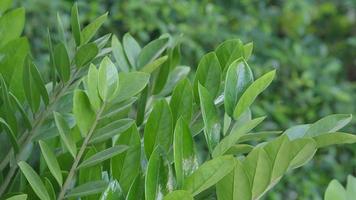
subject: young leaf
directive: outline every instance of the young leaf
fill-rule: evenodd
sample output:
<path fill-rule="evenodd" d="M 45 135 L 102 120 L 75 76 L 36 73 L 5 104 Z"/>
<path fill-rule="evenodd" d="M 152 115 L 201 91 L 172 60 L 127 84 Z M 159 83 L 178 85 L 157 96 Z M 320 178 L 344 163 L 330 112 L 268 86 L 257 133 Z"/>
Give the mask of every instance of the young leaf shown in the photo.
<path fill-rule="evenodd" d="M 150 158 L 147 166 L 147 170 L 145 180 L 145 200 L 155 200 L 161 198 L 166 194 L 167 194 L 173 190 L 173 175 L 168 161 L 165 159 L 160 151 L 159 147 L 158 147 L 154 149 Z"/>
<path fill-rule="evenodd" d="M 180 188 L 184 183 L 185 178 L 194 172 L 198 167 L 198 162 L 195 154 L 194 143 L 190 130 L 188 125 L 183 118 L 179 118 L 174 131 L 174 141 L 173 145 L 174 163 L 178 188 Z"/>
<path fill-rule="evenodd" d="M 168 152 L 171 146 L 173 139 L 173 129 L 172 114 L 167 101 L 163 99 L 156 102 L 150 114 L 145 127 L 144 132 L 144 146 L 146 157 L 149 158 L 152 152 L 158 144 L 162 148 L 167 152 Z"/>
<path fill-rule="evenodd" d="M 213 152 L 214 149 L 219 142 L 220 138 L 220 132 L 222 127 L 221 126 L 218 115 L 218 112 L 214 104 L 213 99 L 206 88 L 199 84 L 199 88 L 200 104 L 202 115 L 204 123 L 204 132 L 206 141 L 210 152 Z"/>
<path fill-rule="evenodd" d="M 122 153 L 128 149 L 128 146 L 124 145 L 116 145 L 118 146 L 111 147 L 100 152 L 99 152 L 85 160 L 77 167 L 79 168 L 83 168 L 90 167 L 102 162 L 115 156 L 121 153 Z"/>
<path fill-rule="evenodd" d="M 113 57 L 114 57 L 117 63 L 119 68 L 124 72 L 129 72 L 130 70 L 129 64 L 126 57 L 124 50 L 121 43 L 118 38 L 114 35 L 112 38 L 112 40 L 111 44 Z"/>
<path fill-rule="evenodd" d="M 126 145 L 130 147 L 127 151 L 120 154 L 111 158 L 111 166 L 112 176 L 119 181 L 121 186 L 124 193 L 127 194 L 131 185 L 139 174 L 141 165 L 141 145 L 140 136 L 136 126 L 132 124 L 131 127 L 121 134 L 116 141 L 114 145 Z"/>
<path fill-rule="evenodd" d="M 43 156 L 50 171 L 57 181 L 60 187 L 61 185 L 62 187 L 63 180 L 60 167 L 55 155 L 52 150 L 45 142 L 40 140 L 39 143 L 41 150 Z"/>
<path fill-rule="evenodd" d="M 251 70 L 245 61 L 241 59 L 238 59 L 231 64 L 228 69 L 227 72 L 225 83 L 224 96 L 224 101 L 225 111 L 229 116 L 233 117 L 234 108 L 243 93 L 244 93 L 248 86 L 252 84 L 253 80 L 253 75 Z"/>
<path fill-rule="evenodd" d="M 230 156 L 221 156 L 206 162 L 197 169 L 194 173 L 187 177 L 185 183 L 184 181 L 183 189 L 188 191 L 192 193 L 193 195 L 194 196 L 214 185 L 224 177 L 232 171 L 236 163 L 236 159 L 234 157 Z"/>
<path fill-rule="evenodd" d="M 126 56 L 130 64 L 132 70 L 137 68 L 136 63 L 136 61 L 141 51 L 141 47 L 140 46 L 134 38 L 128 33 L 126 33 L 123 37 L 123 45 Z"/>
<path fill-rule="evenodd" d="M 92 181 L 78 186 L 78 187 L 72 189 L 66 196 L 66 198 L 82 197 L 100 193 L 104 191 L 107 188 L 108 184 L 106 181 Z"/>
<path fill-rule="evenodd" d="M 182 79 L 176 86 L 173 91 L 170 102 L 170 107 L 172 111 L 173 118 L 173 122 L 176 122 L 178 118 L 183 117 L 188 123 L 191 119 L 193 106 L 193 94 L 192 87 L 188 79 Z"/>
<path fill-rule="evenodd" d="M 76 158 L 77 151 L 76 146 L 69 134 L 70 133 L 70 129 L 64 118 L 62 117 L 60 113 L 54 112 L 54 117 L 55 121 L 60 137 L 67 149 L 73 157 L 74 158 Z"/>
<path fill-rule="evenodd" d="M 81 45 L 87 44 L 106 20 L 107 18 L 108 13 L 106 13 L 96 19 L 84 28 L 83 29 L 81 33 Z"/>
<path fill-rule="evenodd" d="M 177 190 L 175 191 L 174 191 L 170 193 L 163 198 L 163 200 L 194 200 L 193 195 L 190 193 L 184 190 Z"/>
<path fill-rule="evenodd" d="M 275 75 L 275 70 L 274 70 L 267 73 L 258 79 L 250 85 L 242 95 L 237 104 L 234 110 L 234 118 L 237 119 L 241 116 L 241 114 L 245 112 L 248 108 L 254 101 L 259 94 L 268 87 L 268 86 L 272 81 Z"/>
<path fill-rule="evenodd" d="M 249 121 L 245 124 L 236 127 L 236 126 L 232 129 L 231 133 L 221 140 L 214 149 L 213 153 L 212 154 L 213 157 L 221 156 L 222 155 L 230 149 L 233 145 L 237 143 L 237 142 L 242 136 L 250 131 L 263 121 L 265 118 L 266 117 L 261 117 L 253 120 Z"/>
<path fill-rule="evenodd" d="M 351 121 L 352 117 L 352 115 L 348 114 L 333 114 L 335 115 L 331 115 L 327 116 L 312 124 L 308 130 L 306 131 L 305 136 L 312 137 L 320 135 L 324 133 L 336 132 L 345 126 Z"/>
<path fill-rule="evenodd" d="M 79 19 L 78 8 L 77 3 L 74 3 L 71 10 L 71 30 L 77 47 L 78 46 L 81 44 L 81 31 Z"/>
<path fill-rule="evenodd" d="M 117 99 L 114 100 L 118 102 L 126 100 L 134 96 L 140 92 L 145 88 L 149 81 L 150 75 L 146 73 L 140 72 L 127 72 L 129 73 L 121 72 L 123 73 L 119 73 L 119 87 L 117 95 Z"/>
<path fill-rule="evenodd" d="M 138 68 L 136 69 L 140 69 L 146 65 L 150 63 L 161 55 L 162 53 L 167 47 L 169 39 L 168 37 L 163 37 L 152 41 L 144 47 L 141 51 L 138 56 L 137 65 Z"/>
<path fill-rule="evenodd" d="M 57 71 L 63 81 L 66 82 L 69 80 L 70 76 L 70 62 L 66 47 L 65 48 L 65 44 L 61 42 L 62 43 L 60 43 L 54 47 L 54 63 Z"/>
<path fill-rule="evenodd" d="M 91 108 L 91 104 L 90 103 L 87 95 L 84 91 L 77 89 L 74 91 L 73 102 L 73 113 L 75 117 L 77 125 L 78 126 L 80 131 L 83 136 L 86 136 L 94 121 L 96 116 L 94 112 Z"/>
<path fill-rule="evenodd" d="M 25 162 L 24 161 L 20 161 L 18 164 L 22 172 L 25 176 L 27 180 L 38 197 L 42 200 L 50 200 L 50 197 L 47 191 L 45 186 L 41 180 L 40 176 L 32 169 L 32 167 Z"/>
<path fill-rule="evenodd" d="M 77 69 L 83 67 L 95 58 L 99 52 L 99 50 L 95 43 L 89 43 L 81 46 L 76 53 L 74 59 Z"/>
<path fill-rule="evenodd" d="M 199 83 L 200 84 L 206 88 L 207 89 L 208 89 L 213 99 L 217 96 L 218 93 L 220 88 L 221 78 L 221 69 L 219 61 L 215 53 L 211 52 L 203 56 L 203 57 L 199 63 L 194 80 L 194 92 L 197 102 L 199 98 L 198 87 Z"/>
<path fill-rule="evenodd" d="M 347 178 L 347 182 L 346 193 L 347 199 L 351 199 L 355 197 L 356 193 L 356 178 L 351 175 L 350 174 Z"/>

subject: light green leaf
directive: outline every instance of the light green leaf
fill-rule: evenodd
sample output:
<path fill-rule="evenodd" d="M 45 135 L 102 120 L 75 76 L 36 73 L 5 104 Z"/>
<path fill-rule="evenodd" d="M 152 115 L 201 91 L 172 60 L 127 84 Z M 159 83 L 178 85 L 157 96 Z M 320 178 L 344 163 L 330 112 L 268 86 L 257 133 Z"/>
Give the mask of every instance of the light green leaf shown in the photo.
<path fill-rule="evenodd" d="M 245 91 L 248 87 L 248 86 L 252 84 L 253 80 L 253 76 L 252 72 L 250 68 L 244 60 L 240 59 L 238 59 L 231 64 L 228 69 L 227 72 L 225 83 L 224 96 L 224 101 L 225 111 L 229 116 L 233 117 L 233 115 L 234 109 L 237 103 L 241 96 Z"/>
<path fill-rule="evenodd" d="M 214 104 L 212 96 L 209 94 L 208 90 L 201 85 L 199 85 L 200 106 L 204 123 L 204 132 L 206 141 L 210 152 L 213 152 L 214 149 L 219 142 L 220 138 L 221 126 L 218 114 L 218 112 Z"/>
<path fill-rule="evenodd" d="M 174 153 L 174 163 L 178 188 L 180 188 L 184 183 L 185 178 L 193 173 L 198 167 L 198 162 L 195 153 L 194 143 L 191 132 L 190 133 L 189 126 L 183 118 L 179 118 L 176 125 L 174 132 L 173 155 Z"/>
<path fill-rule="evenodd" d="M 19 146 L 17 142 L 17 139 L 14 133 L 11 128 L 3 118 L 0 118 L 0 125 L 1 123 L 4 130 L 5 128 L 5 131 L 7 134 L 10 140 L 10 142 L 11 142 L 15 152 L 18 152 L 19 150 Z"/>
<path fill-rule="evenodd" d="M 114 100 L 120 102 L 128 99 L 134 96 L 143 90 L 146 86 L 148 84 L 150 75 L 146 73 L 140 72 L 131 72 L 125 73 L 127 72 L 121 72 L 123 73 L 119 73 L 119 87 L 117 95 L 117 98 Z"/>
<path fill-rule="evenodd" d="M 87 44 L 95 34 L 98 30 L 103 24 L 106 21 L 108 13 L 106 13 L 101 16 L 97 18 L 92 22 L 84 28 L 83 29 L 81 33 L 81 45 Z"/>
<path fill-rule="evenodd" d="M 24 161 L 20 161 L 18 164 L 22 172 L 25 176 L 27 180 L 31 186 L 37 196 L 42 200 L 50 200 L 50 197 L 47 191 L 45 186 L 41 180 L 40 176 L 32 169 L 32 167 L 25 162 Z"/>
<path fill-rule="evenodd" d="M 134 38 L 128 33 L 126 33 L 123 37 L 123 45 L 125 53 L 132 69 L 136 69 L 137 68 L 136 64 L 136 60 L 137 60 L 139 55 L 141 51 L 141 47 L 140 46 Z"/>
<path fill-rule="evenodd" d="M 61 185 L 62 187 L 63 180 L 60 167 L 55 155 L 52 150 L 45 142 L 40 140 L 39 143 L 41 150 L 43 156 L 50 171 L 57 181 L 60 187 Z"/>
<path fill-rule="evenodd" d="M 99 109 L 102 103 L 99 95 L 98 86 L 98 76 L 99 72 L 94 64 L 90 64 L 89 70 L 85 80 L 88 97 L 92 106 L 93 110 L 97 112 Z"/>
<path fill-rule="evenodd" d="M 78 126 L 82 136 L 86 136 L 88 133 L 92 125 L 95 120 L 96 116 L 95 112 L 91 109 L 91 105 L 89 101 L 88 97 L 84 91 L 82 90 L 77 89 L 74 91 L 73 102 L 73 113 L 75 117 L 77 126 Z"/>
<path fill-rule="evenodd" d="M 2 16 L 0 18 L 0 39 L 1 37 L 0 44 L 0 48 L 4 46 L 7 43 L 17 38 L 21 35 L 24 28 L 25 20 L 25 9 L 23 8 L 18 8 L 8 12 Z M 0 8 L 3 9 L 5 8 Z"/>
<path fill-rule="evenodd" d="M 108 184 L 108 185 L 106 189 L 102 194 L 100 197 L 100 200 L 125 200 L 124 195 L 122 191 L 118 181 L 114 180 Z"/>
<path fill-rule="evenodd" d="M 73 157 L 74 158 L 76 158 L 77 151 L 76 146 L 73 140 L 70 136 L 70 129 L 67 123 L 60 113 L 54 112 L 54 117 L 55 121 L 60 137 L 64 144 L 67 149 Z"/>
<path fill-rule="evenodd" d="M 229 154 L 236 155 L 248 153 L 253 150 L 254 146 L 246 144 L 237 144 L 232 146 L 227 150 L 225 154 Z"/>
<path fill-rule="evenodd" d="M 4 120 L 2 121 L 7 123 L 5 124 L 3 123 L 5 129 L 11 141 L 13 139 L 15 140 L 11 142 L 13 143 L 11 144 L 15 145 L 14 141 L 16 140 L 16 135 L 18 127 L 17 119 L 14 112 L 14 109 L 11 103 L 10 98 L 9 92 L 6 84 L 2 75 L 0 74 L 1 97 L 1 99 L 3 104 L 2 107 L 2 111 L 1 116 L 3 116 Z M 16 149 L 16 145 L 14 148 Z"/>
<path fill-rule="evenodd" d="M 222 70 L 224 70 L 228 68 L 232 62 L 239 58 L 243 57 L 244 52 L 244 48 L 242 42 L 238 39 L 230 39 L 232 40 L 228 40 L 219 45 L 215 51 L 220 63 Z"/>
<path fill-rule="evenodd" d="M 276 70 L 274 70 L 267 73 L 258 79 L 250 85 L 242 95 L 237 104 L 234 111 L 234 118 L 236 119 L 240 117 L 242 113 L 244 113 L 254 101 L 259 94 L 268 87 L 268 86 L 272 81 L 275 75 Z"/>
<path fill-rule="evenodd" d="M 116 145 L 118 146 L 111 147 L 95 154 L 82 162 L 78 167 L 79 168 L 85 168 L 90 167 L 102 162 L 115 156 L 126 151 L 128 148 L 128 146 L 124 145 Z"/>
<path fill-rule="evenodd" d="M 163 198 L 163 200 L 194 200 L 194 199 L 191 193 L 188 192 L 184 190 L 178 190 L 174 191 L 170 193 Z"/>
<path fill-rule="evenodd" d="M 165 99 L 163 99 L 156 102 L 150 114 L 145 127 L 144 132 L 144 146 L 146 157 L 149 158 L 152 152 L 158 144 L 162 148 L 167 152 L 168 152 L 172 144 L 173 138 L 173 129 L 172 114 L 169 106 Z"/>
<path fill-rule="evenodd" d="M 119 78 L 118 73 L 116 68 L 109 58 L 107 57 L 106 57 L 101 61 L 99 69 L 98 86 L 98 90 L 101 98 L 104 102 L 109 101 L 113 98 L 114 98 L 116 94 L 119 87 Z"/>
<path fill-rule="evenodd" d="M 333 114 L 335 115 L 330 115 L 323 118 L 312 124 L 308 130 L 306 131 L 305 136 L 312 137 L 325 133 L 335 132 L 339 130 L 345 126 L 351 121 L 352 117 L 352 115 L 348 114 Z"/>
<path fill-rule="evenodd" d="M 4 13 L 9 9 L 11 8 L 13 4 L 13 0 L 4 0 L 0 1 L 0 16 Z M 19 194 L 18 196 L 20 196 Z M 27 196 L 26 197 L 27 199 Z"/>
<path fill-rule="evenodd" d="M 349 200 L 350 198 L 350 200 L 356 196 L 356 178 L 351 175 L 348 175 L 347 179 L 347 183 L 346 192 L 347 200 Z"/>
<path fill-rule="evenodd" d="M 163 64 L 167 61 L 168 57 L 169 56 L 163 56 L 159 58 L 158 58 L 155 60 L 149 63 L 140 69 L 140 71 L 147 73 L 151 73 L 153 72 Z"/>
<path fill-rule="evenodd" d="M 325 147 L 330 145 L 341 144 L 351 144 L 356 143 L 356 135 L 352 134 L 345 133 L 341 132 L 332 132 L 334 133 L 329 133 L 323 134 L 313 137 L 316 143 L 318 148 Z"/>
<path fill-rule="evenodd" d="M 66 196 L 66 198 L 82 197 L 100 193 L 104 191 L 107 188 L 108 184 L 106 181 L 93 181 L 77 186 L 77 187 L 72 189 Z"/>
<path fill-rule="evenodd" d="M 230 156 L 221 156 L 206 162 L 197 169 L 194 173 L 187 177 L 184 183 L 183 189 L 188 191 L 192 193 L 193 195 L 194 196 L 214 185 L 218 182 L 224 177 L 232 171 L 236 163 L 236 161 L 234 157 Z"/>
<path fill-rule="evenodd" d="M 140 136 L 138 131 L 136 125 L 132 124 L 131 127 L 121 134 L 116 140 L 115 145 L 126 145 L 130 147 L 128 150 L 116 156 L 111 159 L 111 166 L 112 176 L 118 180 L 125 194 L 129 191 L 131 185 L 135 180 L 135 178 L 139 175 L 141 164 L 141 145 Z"/>
<path fill-rule="evenodd" d="M 146 65 L 150 63 L 160 56 L 167 47 L 169 39 L 169 37 L 163 37 L 152 41 L 145 46 L 140 52 L 138 56 L 137 65 L 137 69 L 140 69 Z"/>
<path fill-rule="evenodd" d="M 200 84 L 209 90 L 210 94 L 213 99 L 217 96 L 220 88 L 221 78 L 221 69 L 219 61 L 215 53 L 211 52 L 203 56 L 199 63 L 194 80 L 194 84 L 193 86 L 196 99 L 198 102 L 199 96 L 198 89 L 198 85 Z"/>
<path fill-rule="evenodd" d="M 118 38 L 114 35 L 112 38 L 112 40 L 111 44 L 113 57 L 114 57 L 117 63 L 119 68 L 124 72 L 128 72 L 130 71 L 130 67 L 128 62 L 123 48 L 121 43 Z"/>
<path fill-rule="evenodd" d="M 174 186 L 173 183 L 173 174 L 168 161 L 163 156 L 158 146 L 154 151 L 153 151 L 148 163 L 147 168 L 145 180 L 145 200 L 152 200 L 161 199 L 167 194 L 172 191 Z"/>
<path fill-rule="evenodd" d="M 23 83 L 24 84 L 23 86 L 25 93 L 26 98 L 28 102 L 33 113 L 36 113 L 39 108 L 40 104 L 40 94 L 39 89 L 36 84 L 34 80 L 33 76 L 31 72 L 32 71 L 31 68 L 35 67 L 31 60 L 28 57 L 27 62 L 28 63 L 24 66 Z"/>
<path fill-rule="evenodd" d="M 103 127 L 101 127 L 96 130 L 95 131 L 89 142 L 89 144 L 93 144 L 101 142 L 103 142 L 106 140 L 110 139 L 115 136 L 118 135 L 119 135 L 126 131 L 133 125 L 135 121 L 127 118 L 128 119 L 121 119 L 113 122 Z"/>
<path fill-rule="evenodd" d="M 241 136 L 238 140 L 238 143 L 242 143 L 248 141 L 257 141 L 273 136 L 277 135 L 282 133 L 282 131 L 263 131 L 259 132 L 251 133 Z"/>
<path fill-rule="evenodd" d="M 145 181 L 145 177 L 143 175 L 139 174 L 135 179 L 134 181 L 131 185 L 126 197 L 126 200 L 131 200 L 144 199 Z"/>
<path fill-rule="evenodd" d="M 176 86 L 173 91 L 170 102 L 170 107 L 172 111 L 173 118 L 173 122 L 176 122 L 178 118 L 182 117 L 188 122 L 190 121 L 192 116 L 193 102 L 193 92 L 192 87 L 189 80 L 187 79 L 182 79 Z"/>
<path fill-rule="evenodd" d="M 80 26 L 78 10 L 77 3 L 74 3 L 71 10 L 71 29 L 73 36 L 75 40 L 76 46 L 79 46 L 81 43 L 81 30 Z"/>
<path fill-rule="evenodd" d="M 236 144 L 239 139 L 240 138 L 245 134 L 246 134 L 254 128 L 259 124 L 265 119 L 265 117 L 261 117 L 252 120 L 240 126 L 234 126 L 230 134 L 228 135 L 220 141 L 214 149 L 213 153 L 212 154 L 213 157 L 217 157 L 222 155 L 226 152 L 235 144 Z"/>
<path fill-rule="evenodd" d="M 27 194 L 18 194 L 20 195 L 15 195 L 6 199 L 7 200 L 27 200 Z"/>
<path fill-rule="evenodd" d="M 324 200 L 349 200 L 346 197 L 346 192 L 343 186 L 336 180 L 332 180 L 329 184 L 325 193 Z"/>
<path fill-rule="evenodd" d="M 246 44 L 243 46 L 244 51 L 243 49 L 243 57 L 246 59 L 244 60 L 248 60 L 252 53 L 253 47 L 253 42 L 250 42 Z"/>
<path fill-rule="evenodd" d="M 74 58 L 75 62 L 77 68 L 83 67 L 94 59 L 97 55 L 99 51 L 99 50 L 95 43 L 87 43 L 89 44 L 82 45 L 77 51 Z"/>
<path fill-rule="evenodd" d="M 59 75 L 64 82 L 66 82 L 69 80 L 70 76 L 70 62 L 67 50 L 64 44 L 65 43 L 60 43 L 54 47 L 54 61 L 56 69 Z"/>

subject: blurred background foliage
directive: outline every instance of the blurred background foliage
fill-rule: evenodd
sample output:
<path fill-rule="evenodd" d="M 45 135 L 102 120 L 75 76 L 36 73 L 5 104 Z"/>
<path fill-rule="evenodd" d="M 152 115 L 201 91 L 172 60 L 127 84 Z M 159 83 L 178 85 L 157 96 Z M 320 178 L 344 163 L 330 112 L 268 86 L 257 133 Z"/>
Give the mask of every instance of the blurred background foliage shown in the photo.
<path fill-rule="evenodd" d="M 227 39 L 238 38 L 245 42 L 254 41 L 254 51 L 249 63 L 257 76 L 268 71 L 273 67 L 278 69 L 278 76 L 274 83 L 258 100 L 252 109 L 255 116 L 268 115 L 269 122 L 264 127 L 272 130 L 283 129 L 295 124 L 310 123 L 325 115 L 333 113 L 356 113 L 356 0 L 348 0 L 223 0 L 219 1 L 205 0 L 84 0 L 78 1 L 82 22 L 88 22 L 103 13 L 109 10 L 110 16 L 102 31 L 106 33 L 111 32 L 121 37 L 124 33 L 129 32 L 143 44 L 167 32 L 175 36 L 181 36 L 183 64 L 196 68 L 199 60 L 203 54 L 214 49 L 219 43 Z M 347 174 L 356 174 L 356 151 L 356 147 L 346 147 L 330 148 L 319 153 L 318 158 L 303 168 L 288 175 L 281 184 L 268 195 L 265 199 L 320 199 L 329 181 L 333 178 L 345 181 Z M 57 19 L 57 11 L 62 16 L 65 24 L 69 24 L 69 12 L 74 0 L 37 0 L 25 1 L 17 0 L 16 5 L 26 7 L 26 19 L 25 34 L 30 40 L 33 54 L 44 71 L 48 62 L 47 37 L 47 28 L 55 30 Z M 355 119 L 348 131 L 356 132 Z"/>

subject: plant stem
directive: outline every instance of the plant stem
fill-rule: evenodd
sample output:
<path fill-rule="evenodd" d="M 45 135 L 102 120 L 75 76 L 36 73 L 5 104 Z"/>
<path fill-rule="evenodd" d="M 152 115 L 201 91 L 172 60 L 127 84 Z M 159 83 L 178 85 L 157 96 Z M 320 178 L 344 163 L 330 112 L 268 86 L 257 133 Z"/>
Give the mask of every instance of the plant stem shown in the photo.
<path fill-rule="evenodd" d="M 96 116 L 95 120 L 88 133 L 73 163 L 65 182 L 58 196 L 57 200 L 61 200 L 65 198 L 64 197 L 69 186 L 72 181 L 73 177 L 75 176 L 76 170 L 86 149 L 93 133 L 103 112 L 105 107 L 105 103 L 104 102 L 102 106 L 99 110 L 96 115 Z"/>
<path fill-rule="evenodd" d="M 29 130 L 26 130 L 22 135 L 19 140 L 19 144 L 21 148 L 22 147 L 17 155 L 15 155 L 16 163 L 17 163 L 22 160 L 20 160 L 20 159 L 25 152 L 26 148 L 31 142 L 34 135 L 45 120 L 49 114 L 51 114 L 56 103 L 65 93 L 70 86 L 76 81 L 76 77 L 79 71 L 75 71 L 73 75 L 73 78 L 61 87 L 59 87 L 58 92 L 57 91 L 46 108 L 46 109 L 41 111 L 37 116 L 34 121 L 34 125 L 29 132 Z M 2 197 L 11 181 L 16 172 L 18 168 L 18 164 L 14 164 L 16 165 L 11 166 L 5 178 L 0 187 L 0 197 Z M 3 161 L 2 161 L 0 165 L 0 169 L 3 170 L 7 165 L 10 161 L 11 154 L 13 153 L 13 150 L 10 150 Z"/>

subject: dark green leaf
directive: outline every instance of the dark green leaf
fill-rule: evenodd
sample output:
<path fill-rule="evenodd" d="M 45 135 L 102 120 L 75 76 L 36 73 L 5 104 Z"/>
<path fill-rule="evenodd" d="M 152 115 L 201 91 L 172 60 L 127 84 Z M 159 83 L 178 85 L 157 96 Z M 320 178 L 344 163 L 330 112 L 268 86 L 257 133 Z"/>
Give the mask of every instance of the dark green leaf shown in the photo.
<path fill-rule="evenodd" d="M 70 129 L 67 123 L 63 117 L 59 113 L 55 112 L 53 112 L 55 121 L 60 137 L 64 144 L 67 149 L 73 157 L 74 158 L 76 158 L 77 151 L 75 143 L 71 137 L 70 134 Z"/>
<path fill-rule="evenodd" d="M 89 44 L 82 45 L 78 50 L 76 53 L 74 58 L 77 69 L 84 66 L 93 60 L 97 55 L 99 51 L 99 50 L 95 43 L 87 43 Z"/>
<path fill-rule="evenodd" d="M 54 47 L 54 61 L 56 69 L 61 78 L 64 82 L 68 81 L 70 78 L 70 62 L 67 50 L 64 44 L 65 43 L 60 43 Z"/>
<path fill-rule="evenodd" d="M 192 87 L 188 79 L 182 79 L 176 86 L 173 91 L 172 96 L 170 102 L 170 107 L 172 111 L 173 119 L 174 122 L 176 122 L 178 118 L 183 117 L 188 123 L 190 120 L 192 115 L 193 103 L 193 94 Z"/>
<path fill-rule="evenodd" d="M 43 141 L 39 141 L 39 143 L 41 150 L 43 156 L 50 171 L 57 181 L 60 186 L 62 185 L 63 181 L 63 180 L 60 167 L 55 155 L 50 147 Z"/>
<path fill-rule="evenodd" d="M 91 109 L 91 105 L 88 98 L 87 94 L 83 91 L 78 89 L 74 91 L 73 104 L 73 113 L 75 117 L 77 125 L 82 135 L 85 136 L 87 135 L 92 125 L 95 120 L 96 116 L 95 112 Z"/>
<path fill-rule="evenodd" d="M 79 18 L 77 3 L 74 3 L 71 10 L 71 29 L 73 36 L 75 40 L 76 46 L 79 46 L 81 43 L 81 34 Z"/>

